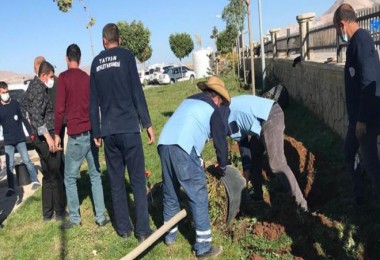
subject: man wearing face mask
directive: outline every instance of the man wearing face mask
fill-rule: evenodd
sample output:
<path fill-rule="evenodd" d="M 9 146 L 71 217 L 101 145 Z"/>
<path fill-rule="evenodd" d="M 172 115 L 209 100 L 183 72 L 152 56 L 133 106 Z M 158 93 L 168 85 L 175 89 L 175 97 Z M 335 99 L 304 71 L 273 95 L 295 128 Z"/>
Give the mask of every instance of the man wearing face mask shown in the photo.
<path fill-rule="evenodd" d="M 43 176 L 42 183 L 43 220 L 47 221 L 52 219 L 54 213 L 56 220 L 62 220 L 65 216 L 65 208 L 66 204 L 63 181 L 62 175 L 60 170 L 61 164 L 61 146 L 55 146 L 54 139 L 54 114 L 52 101 L 48 94 L 48 89 L 53 87 L 54 83 L 54 67 L 49 63 L 45 61 L 40 64 L 38 75 L 38 79 L 33 80 L 25 93 L 22 103 L 22 111 L 24 115 L 28 113 L 30 122 L 34 130 L 37 134 L 34 143 L 37 152 L 40 158 Z"/>
<path fill-rule="evenodd" d="M 57 95 L 57 85 L 58 79 L 54 74 L 54 82 L 53 86 L 49 88 L 47 92 L 53 104 L 53 108 L 55 108 L 56 101 Z M 38 71 L 41 63 L 47 60 L 42 56 L 37 56 L 34 60 L 33 66 L 34 70 L 35 76 L 31 82 L 30 85 L 33 81 L 37 81 L 39 80 L 38 75 Z M 60 136 L 61 143 L 60 141 L 60 143 L 63 149 L 63 147 L 66 127 L 66 122 L 65 120 L 61 129 Z M 64 160 L 62 160 L 62 173 L 63 171 L 63 164 Z"/>
<path fill-rule="evenodd" d="M 22 115 L 19 103 L 17 101 L 10 98 L 8 87 L 5 82 L 1 81 L 0 84 L 0 93 L 1 97 L 0 106 L 0 123 L 3 128 L 7 170 L 8 191 L 5 196 L 10 197 L 15 193 L 14 186 L 14 178 L 13 174 L 14 160 L 14 153 L 16 148 L 22 158 L 23 162 L 27 168 L 32 182 L 32 189 L 34 190 L 41 186 L 37 177 L 37 173 L 29 157 L 25 140 L 26 138 L 23 129 L 23 122 L 30 133 L 31 131 L 29 124 Z"/>
<path fill-rule="evenodd" d="M 344 70 L 346 102 L 349 124 L 344 147 L 346 170 L 353 178 L 355 201 L 358 205 L 365 203 L 367 199 L 365 197 L 363 187 L 363 182 L 360 171 L 355 160 L 357 152 L 360 146 L 364 168 L 371 178 L 375 193 L 378 199 L 380 198 L 380 164 L 377 145 L 377 140 L 380 140 L 380 65 L 378 53 L 375 48 L 374 42 L 370 34 L 365 30 L 360 28 L 357 19 L 354 9 L 348 4 L 341 4 L 335 12 L 333 20 L 338 35 L 344 42 L 348 42 L 346 54 L 346 61 Z"/>

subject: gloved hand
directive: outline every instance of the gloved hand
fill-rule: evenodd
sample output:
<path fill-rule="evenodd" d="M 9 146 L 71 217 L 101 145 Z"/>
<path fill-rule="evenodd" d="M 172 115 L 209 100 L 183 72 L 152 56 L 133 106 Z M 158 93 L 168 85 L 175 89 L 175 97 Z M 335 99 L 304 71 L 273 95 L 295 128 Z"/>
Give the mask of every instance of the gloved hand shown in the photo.
<path fill-rule="evenodd" d="M 221 177 L 225 176 L 225 173 L 226 167 L 221 167 L 217 164 L 212 164 L 214 165 L 211 165 L 207 167 L 207 171 L 213 175 L 215 175 Z"/>
<path fill-rule="evenodd" d="M 225 174 L 226 167 L 221 167 L 217 164 L 216 166 L 215 164 L 215 168 L 217 172 L 221 177 L 225 176 L 226 172 Z"/>

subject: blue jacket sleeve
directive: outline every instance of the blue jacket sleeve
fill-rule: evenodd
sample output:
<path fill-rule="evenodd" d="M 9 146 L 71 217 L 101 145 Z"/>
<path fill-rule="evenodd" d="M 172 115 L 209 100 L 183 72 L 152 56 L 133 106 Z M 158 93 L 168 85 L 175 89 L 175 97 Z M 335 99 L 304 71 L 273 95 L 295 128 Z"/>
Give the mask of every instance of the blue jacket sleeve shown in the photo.
<path fill-rule="evenodd" d="M 228 158 L 228 149 L 226 136 L 227 136 L 225 125 L 222 118 L 219 108 L 216 108 L 211 117 L 211 135 L 213 139 L 214 147 L 216 151 L 217 159 L 219 166 L 223 169 L 226 167 Z"/>

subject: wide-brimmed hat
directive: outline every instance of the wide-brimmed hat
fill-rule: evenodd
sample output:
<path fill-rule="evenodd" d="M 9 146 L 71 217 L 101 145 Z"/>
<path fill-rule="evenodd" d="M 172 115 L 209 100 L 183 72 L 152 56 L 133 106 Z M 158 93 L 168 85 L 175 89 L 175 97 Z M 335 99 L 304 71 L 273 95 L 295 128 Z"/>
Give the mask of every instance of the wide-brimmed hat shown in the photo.
<path fill-rule="evenodd" d="M 212 76 L 207 80 L 209 81 L 198 82 L 197 84 L 198 88 L 202 90 L 202 91 L 208 88 L 214 91 L 219 94 L 222 98 L 223 100 L 223 104 L 229 105 L 231 100 L 230 96 L 227 90 L 223 81 L 216 76 Z"/>

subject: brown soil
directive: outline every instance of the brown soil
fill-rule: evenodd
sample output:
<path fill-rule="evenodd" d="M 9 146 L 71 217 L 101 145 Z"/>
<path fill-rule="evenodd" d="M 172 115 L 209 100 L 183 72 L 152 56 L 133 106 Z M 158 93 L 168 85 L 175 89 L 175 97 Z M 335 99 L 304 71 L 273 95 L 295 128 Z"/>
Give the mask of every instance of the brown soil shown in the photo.
<path fill-rule="evenodd" d="M 314 214 L 306 213 L 299 209 L 293 198 L 281 190 L 282 186 L 275 176 L 271 173 L 267 162 L 264 157 L 264 167 L 263 171 L 264 183 L 268 187 L 268 191 L 264 195 L 264 203 L 248 205 L 242 205 L 244 209 L 237 218 L 229 227 L 224 226 L 227 217 L 228 201 L 226 191 L 221 181 L 211 174 L 206 174 L 208 186 L 210 220 L 213 226 L 236 242 L 248 235 L 256 236 L 274 242 L 280 238 L 285 232 L 292 240 L 291 247 L 276 249 L 275 254 L 284 255 L 291 253 L 297 259 L 314 259 L 323 258 L 329 255 L 333 255 L 339 258 L 345 255 L 343 246 L 339 239 L 339 227 L 338 222 L 333 221 L 323 214 Z M 326 203 L 334 197 L 336 182 L 328 183 L 323 177 L 327 174 L 331 174 L 332 168 L 316 159 L 318 157 L 293 137 L 285 136 L 284 143 L 285 154 L 288 162 L 310 207 L 314 207 L 318 203 Z M 162 188 L 156 184 L 152 191 L 155 202 L 150 205 L 162 213 L 162 197 L 157 199 L 156 192 Z M 265 257 L 253 251 L 249 258 L 254 260 L 265 259 Z M 237 145 L 230 144 L 231 154 L 239 153 Z M 160 225 L 163 219 L 155 219 L 156 224 Z M 252 250 L 252 245 L 247 245 L 247 250 Z M 192 222 L 189 218 L 187 224 Z"/>
<path fill-rule="evenodd" d="M 263 237 L 269 240 L 275 240 L 279 238 L 285 231 L 285 230 L 284 226 L 278 224 L 265 222 L 261 223 L 260 222 L 256 224 L 255 223 L 252 233 L 257 236 Z"/>

